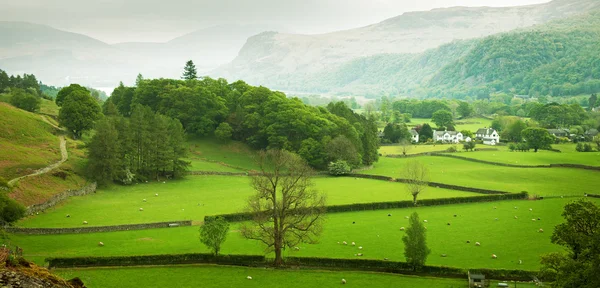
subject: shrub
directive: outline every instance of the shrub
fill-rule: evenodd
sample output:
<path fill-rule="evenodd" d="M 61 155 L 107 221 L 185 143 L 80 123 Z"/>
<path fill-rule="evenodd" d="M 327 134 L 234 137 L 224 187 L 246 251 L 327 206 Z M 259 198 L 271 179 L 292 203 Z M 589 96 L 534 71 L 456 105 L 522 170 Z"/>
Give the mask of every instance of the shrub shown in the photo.
<path fill-rule="evenodd" d="M 456 146 L 452 146 L 448 148 L 447 147 L 446 152 L 448 152 L 452 153 L 457 152 L 457 150 Z"/>
<path fill-rule="evenodd" d="M 517 146 L 517 151 L 526 152 L 530 151 L 530 149 L 531 149 L 527 143 L 518 143 Z"/>
<path fill-rule="evenodd" d="M 576 151 L 581 152 L 585 151 L 584 150 L 583 144 L 580 142 L 578 143 L 577 143 L 576 147 Z"/>
<path fill-rule="evenodd" d="M 12 223 L 18 220 L 24 216 L 26 211 L 25 207 L 19 203 L 12 199 L 8 197 L 7 193 L 0 192 L 0 220 L 3 224 L 8 223 Z"/>
<path fill-rule="evenodd" d="M 468 150 L 473 151 L 475 149 L 476 145 L 477 144 L 473 141 L 469 142 L 465 142 L 463 146 L 463 149 L 466 151 L 470 151 Z"/>
<path fill-rule="evenodd" d="M 330 175 L 339 176 L 343 175 L 348 174 L 351 172 L 351 167 L 347 162 L 342 160 L 337 160 L 339 161 L 332 162 L 329 164 L 328 169 Z"/>
<path fill-rule="evenodd" d="M 224 122 L 219 125 L 215 131 L 215 136 L 221 141 L 225 142 L 230 140 L 232 136 L 233 130 L 231 126 L 228 123 Z"/>
<path fill-rule="evenodd" d="M 41 101 L 39 97 L 30 93 L 30 91 L 26 91 L 22 89 L 14 89 L 11 92 L 11 98 L 10 103 L 14 106 L 21 109 L 31 112 L 35 112 L 39 110 L 41 105 Z"/>
<path fill-rule="evenodd" d="M 583 152 L 593 152 L 593 148 L 589 143 L 585 143 L 583 148 Z"/>
<path fill-rule="evenodd" d="M 513 143 L 510 143 L 508 146 L 509 150 L 512 152 L 513 152 L 517 149 L 517 145 Z"/>
<path fill-rule="evenodd" d="M 10 186 L 7 180 L 0 176 L 0 190 L 9 190 L 10 188 Z"/>

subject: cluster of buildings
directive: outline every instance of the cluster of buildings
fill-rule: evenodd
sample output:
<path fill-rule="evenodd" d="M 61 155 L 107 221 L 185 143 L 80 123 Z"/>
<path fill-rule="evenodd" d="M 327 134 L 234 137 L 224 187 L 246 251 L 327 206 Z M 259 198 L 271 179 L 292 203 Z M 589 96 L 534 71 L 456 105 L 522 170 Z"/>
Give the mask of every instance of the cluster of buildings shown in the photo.
<path fill-rule="evenodd" d="M 482 128 L 477 130 L 477 131 L 473 140 L 471 137 L 465 137 L 461 132 L 455 131 L 433 131 L 433 141 L 436 142 L 453 143 L 466 142 L 470 142 L 476 140 L 483 141 L 483 144 L 488 145 L 495 145 L 500 142 L 500 138 L 498 133 L 495 129 L 489 128 Z M 415 129 L 410 130 L 411 136 L 413 142 L 419 142 L 419 134 Z"/>

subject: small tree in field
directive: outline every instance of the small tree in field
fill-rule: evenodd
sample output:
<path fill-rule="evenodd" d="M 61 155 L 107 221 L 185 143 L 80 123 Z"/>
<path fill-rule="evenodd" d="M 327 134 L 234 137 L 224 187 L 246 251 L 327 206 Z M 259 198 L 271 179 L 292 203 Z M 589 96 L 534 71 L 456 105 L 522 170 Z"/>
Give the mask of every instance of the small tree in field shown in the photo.
<path fill-rule="evenodd" d="M 410 264 L 415 272 L 425 265 L 426 260 L 431 251 L 427 246 L 426 239 L 426 230 L 417 213 L 413 212 L 410 217 L 409 221 L 409 225 L 405 232 L 405 234 L 402 239 L 404 246 L 406 262 Z"/>
<path fill-rule="evenodd" d="M 418 161 L 415 160 L 407 162 L 402 175 L 406 181 L 408 192 L 413 196 L 413 202 L 416 207 L 417 204 L 417 199 L 418 195 L 422 193 L 428 185 L 428 170 L 426 166 Z"/>
<path fill-rule="evenodd" d="M 475 149 L 476 143 L 473 141 L 469 142 L 465 142 L 463 145 L 463 149 L 466 151 L 473 151 Z"/>
<path fill-rule="evenodd" d="M 206 222 L 200 227 L 200 241 L 210 249 L 212 250 L 214 255 L 218 255 L 221 249 L 221 244 L 225 241 L 227 234 L 229 230 L 229 223 L 221 217 L 217 217 Z"/>
<path fill-rule="evenodd" d="M 400 146 L 399 146 L 403 156 L 406 156 L 408 152 L 409 152 L 411 148 L 411 144 L 409 140 L 404 139 L 400 141 Z"/>
<path fill-rule="evenodd" d="M 248 210 L 253 216 L 252 221 L 241 226 L 241 233 L 245 238 L 259 241 L 266 245 L 266 252 L 275 252 L 274 266 L 279 266 L 283 264 L 282 249 L 294 247 L 300 243 L 316 243 L 318 237 L 321 233 L 325 210 L 325 196 L 312 189 L 312 171 L 305 161 L 297 155 L 283 150 L 269 150 L 258 154 L 259 173 L 252 178 L 252 186 L 256 193 L 248 199 Z"/>

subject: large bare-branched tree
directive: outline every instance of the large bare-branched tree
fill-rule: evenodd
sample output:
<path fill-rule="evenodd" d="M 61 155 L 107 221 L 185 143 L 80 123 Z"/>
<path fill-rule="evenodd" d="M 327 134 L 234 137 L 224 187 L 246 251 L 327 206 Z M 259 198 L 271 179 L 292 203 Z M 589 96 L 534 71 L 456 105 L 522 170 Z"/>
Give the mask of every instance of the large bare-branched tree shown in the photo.
<path fill-rule="evenodd" d="M 412 160 L 407 162 L 402 175 L 406 182 L 408 192 L 412 195 L 414 205 L 417 205 L 417 197 L 427 188 L 428 184 L 429 175 L 427 167 L 422 163 L 416 160 Z"/>
<path fill-rule="evenodd" d="M 241 226 L 241 233 L 246 238 L 260 241 L 266 245 L 267 252 L 275 252 L 275 267 L 283 264 L 282 249 L 294 247 L 300 243 L 315 243 L 322 230 L 325 210 L 325 196 L 314 190 L 311 180 L 313 172 L 303 159 L 292 153 L 281 150 L 269 150 L 259 154 L 258 159 L 260 170 L 252 179 L 252 186 L 257 193 L 249 198 L 247 209 L 254 215 L 252 221 Z"/>

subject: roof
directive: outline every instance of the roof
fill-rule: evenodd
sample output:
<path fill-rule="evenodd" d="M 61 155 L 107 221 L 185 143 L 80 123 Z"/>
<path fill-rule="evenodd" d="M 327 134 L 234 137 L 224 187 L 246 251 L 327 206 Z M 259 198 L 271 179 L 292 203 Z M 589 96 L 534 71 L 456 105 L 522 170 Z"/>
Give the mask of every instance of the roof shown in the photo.
<path fill-rule="evenodd" d="M 419 135 L 417 131 L 413 129 L 410 130 L 411 135 L 415 136 L 418 135 Z"/>
<path fill-rule="evenodd" d="M 599 134 L 598 130 L 596 129 L 589 129 L 589 130 L 585 132 L 585 135 L 595 136 Z"/>
<path fill-rule="evenodd" d="M 495 132 L 495 129 L 491 128 L 481 128 L 477 130 L 476 134 L 490 135 L 491 134 Z"/>
<path fill-rule="evenodd" d="M 471 273 L 469 270 L 468 274 L 469 278 L 474 279 L 485 279 L 485 276 L 483 274 Z"/>
<path fill-rule="evenodd" d="M 447 133 L 452 136 L 459 134 L 461 132 L 455 131 L 436 131 L 435 130 L 434 135 L 442 137 L 440 136 L 442 136 Z"/>
<path fill-rule="evenodd" d="M 563 129 L 547 129 L 547 131 L 551 134 L 564 134 L 569 135 L 570 132 Z"/>

